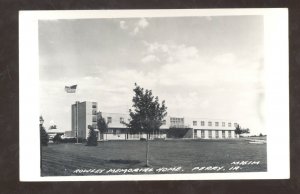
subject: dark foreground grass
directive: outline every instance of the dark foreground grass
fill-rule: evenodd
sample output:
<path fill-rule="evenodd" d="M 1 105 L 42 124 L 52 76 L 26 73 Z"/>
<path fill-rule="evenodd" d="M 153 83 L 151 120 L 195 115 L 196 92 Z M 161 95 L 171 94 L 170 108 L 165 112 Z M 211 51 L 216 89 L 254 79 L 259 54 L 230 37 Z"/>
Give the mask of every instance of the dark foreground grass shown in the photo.
<path fill-rule="evenodd" d="M 150 172 L 138 172 L 142 173 L 213 173 L 217 172 L 221 173 L 230 172 L 259 172 L 267 170 L 266 144 L 249 144 L 248 141 L 242 140 L 169 140 L 165 141 L 149 141 L 149 154 Z M 146 141 L 109 141 L 107 142 L 100 142 L 97 147 L 89 147 L 82 144 L 50 144 L 42 149 L 42 176 L 86 175 L 101 175 L 124 174 L 124 172 L 115 172 L 116 169 L 144 169 L 146 162 Z M 169 168 L 177 167 L 177 170 L 169 171 L 171 170 L 160 171 L 162 167 Z M 248 161 L 246 165 L 241 164 L 242 161 Z M 137 174 L 131 172 L 125 174 Z"/>

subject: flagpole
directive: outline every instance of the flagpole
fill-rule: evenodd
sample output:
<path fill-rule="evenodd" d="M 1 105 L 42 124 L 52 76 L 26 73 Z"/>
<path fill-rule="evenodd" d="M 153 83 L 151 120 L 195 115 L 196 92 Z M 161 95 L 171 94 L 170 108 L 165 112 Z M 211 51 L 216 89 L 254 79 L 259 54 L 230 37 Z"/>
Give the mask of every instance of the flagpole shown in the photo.
<path fill-rule="evenodd" d="M 78 145 L 78 122 L 79 124 L 78 119 L 78 102 L 76 99 L 76 118 L 77 116 L 76 121 L 76 141 Z"/>
<path fill-rule="evenodd" d="M 79 107 L 78 94 L 78 89 L 76 84 L 75 96 L 76 98 L 76 115 L 77 119 L 76 117 L 77 122 L 76 129 L 76 142 L 78 145 L 78 138 L 79 124 L 79 115 L 78 117 L 79 111 L 78 112 L 79 108 L 78 105 Z"/>
<path fill-rule="evenodd" d="M 68 93 L 76 93 L 74 94 L 75 96 L 75 100 L 76 104 L 75 102 L 76 108 L 76 116 L 75 123 L 76 127 L 75 125 L 76 129 L 75 128 L 76 132 L 75 133 L 76 137 L 76 141 L 78 144 L 78 136 L 79 124 L 78 120 L 79 118 L 78 114 L 79 110 L 78 112 L 79 101 L 77 100 L 77 96 L 76 91 L 77 85 L 74 85 L 70 86 L 65 86 L 65 91 Z M 73 124 L 73 107 L 72 109 L 72 126 Z M 72 107 L 74 106 L 71 103 Z M 73 132 L 73 127 L 72 130 Z"/>

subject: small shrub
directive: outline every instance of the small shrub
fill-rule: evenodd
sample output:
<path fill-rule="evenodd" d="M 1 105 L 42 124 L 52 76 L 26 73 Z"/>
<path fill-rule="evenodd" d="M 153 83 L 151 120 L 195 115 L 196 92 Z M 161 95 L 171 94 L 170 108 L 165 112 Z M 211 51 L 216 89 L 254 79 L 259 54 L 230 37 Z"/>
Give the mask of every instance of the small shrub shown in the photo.
<path fill-rule="evenodd" d="M 87 140 L 87 146 L 96 146 L 98 145 L 97 138 L 97 134 L 93 127 L 91 126 L 89 126 L 90 131 L 89 132 L 89 136 Z"/>
<path fill-rule="evenodd" d="M 53 139 L 53 143 L 61 143 L 62 141 L 61 135 L 57 134 L 56 134 Z"/>

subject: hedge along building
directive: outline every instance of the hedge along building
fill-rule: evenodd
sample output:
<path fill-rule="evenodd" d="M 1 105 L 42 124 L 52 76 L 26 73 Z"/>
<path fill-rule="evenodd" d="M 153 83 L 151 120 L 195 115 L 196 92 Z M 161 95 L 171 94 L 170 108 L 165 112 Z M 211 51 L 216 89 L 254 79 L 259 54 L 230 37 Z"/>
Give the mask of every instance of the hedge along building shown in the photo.
<path fill-rule="evenodd" d="M 89 125 L 96 129 L 98 136 L 98 140 L 138 140 L 142 138 L 146 138 L 146 133 L 131 133 L 124 123 L 124 121 L 128 123 L 130 118 L 129 114 L 100 112 L 96 112 L 98 107 L 96 102 L 78 102 L 72 105 L 72 133 L 75 138 L 76 136 L 76 126 L 78 123 L 78 137 L 80 138 L 87 139 L 89 134 Z M 178 117 L 168 116 L 163 120 L 162 125 L 158 131 L 154 131 L 150 133 L 150 139 L 175 138 L 198 139 L 198 138 L 205 139 L 217 139 L 240 138 L 235 133 L 236 122 L 219 119 L 198 118 Z M 104 118 L 108 126 L 107 132 L 101 133 L 97 129 L 97 120 L 100 116 Z M 77 111 L 76 107 L 78 104 L 78 118 L 77 115 Z"/>

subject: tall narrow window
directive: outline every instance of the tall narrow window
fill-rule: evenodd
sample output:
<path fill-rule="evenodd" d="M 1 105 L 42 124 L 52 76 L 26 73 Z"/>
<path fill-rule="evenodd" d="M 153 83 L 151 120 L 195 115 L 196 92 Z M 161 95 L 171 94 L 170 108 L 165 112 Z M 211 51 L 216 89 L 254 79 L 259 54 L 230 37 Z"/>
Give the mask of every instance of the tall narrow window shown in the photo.
<path fill-rule="evenodd" d="M 201 121 L 201 126 L 205 126 L 205 122 L 203 121 Z"/>
<path fill-rule="evenodd" d="M 212 139 L 212 131 L 210 129 L 208 132 L 209 139 Z"/>
<path fill-rule="evenodd" d="M 212 122 L 210 120 L 208 123 L 208 126 L 212 126 Z"/>
<path fill-rule="evenodd" d="M 107 122 L 110 123 L 112 122 L 112 117 L 107 117 Z"/>
<path fill-rule="evenodd" d="M 219 122 L 215 122 L 215 126 L 219 126 Z"/>
<path fill-rule="evenodd" d="M 223 129 L 222 134 L 222 138 L 225 138 L 225 131 Z"/>
<path fill-rule="evenodd" d="M 222 127 L 225 127 L 225 122 L 222 122 Z"/>
<path fill-rule="evenodd" d="M 231 135 L 231 131 L 228 131 L 228 137 L 231 138 L 232 136 Z"/>
<path fill-rule="evenodd" d="M 120 123 L 123 123 L 124 122 L 124 118 L 122 117 L 120 117 Z"/>
<path fill-rule="evenodd" d="M 231 123 L 229 121 L 228 126 L 229 127 L 231 127 Z"/>
<path fill-rule="evenodd" d="M 197 121 L 193 121 L 193 126 L 197 126 Z"/>
<path fill-rule="evenodd" d="M 201 130 L 201 138 L 205 138 L 205 130 Z"/>
<path fill-rule="evenodd" d="M 219 131 L 215 131 L 215 136 L 217 140 L 219 137 Z"/>

